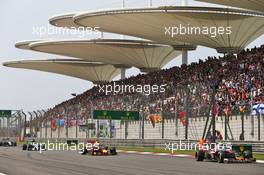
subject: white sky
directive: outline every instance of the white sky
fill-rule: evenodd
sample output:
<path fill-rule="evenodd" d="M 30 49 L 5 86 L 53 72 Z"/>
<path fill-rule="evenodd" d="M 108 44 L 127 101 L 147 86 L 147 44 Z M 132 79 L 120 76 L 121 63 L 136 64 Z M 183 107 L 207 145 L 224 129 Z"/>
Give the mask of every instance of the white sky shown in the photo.
<path fill-rule="evenodd" d="M 0 63 L 11 60 L 28 59 L 47 59 L 62 58 L 57 56 L 22 50 L 14 48 L 14 44 L 18 41 L 25 40 L 38 39 L 40 38 L 33 33 L 33 28 L 36 27 L 47 26 L 49 18 L 57 14 L 78 11 L 98 10 L 108 8 L 118 8 L 122 7 L 122 0 L 1 0 L 0 5 L 0 18 L 1 22 L 0 33 L 1 42 L 0 49 Z M 91 83 L 83 80 L 42 72 L 8 68 L 4 67 L 0 64 L 0 109 L 6 109 L 30 111 L 34 110 L 51 108 L 55 105 L 60 103 L 67 99 L 71 98 L 71 93 L 81 93 L 92 87 Z M 190 61 L 195 61 L 206 58 L 208 56 L 216 56 L 217 54 L 215 50 L 203 47 L 199 47 L 197 50 L 189 54 Z M 126 7 L 144 7 L 148 6 L 148 0 L 126 0 L 127 2 Z M 181 0 L 153 0 L 153 6 L 170 5 L 181 5 Z M 172 67 L 181 63 L 181 57 L 167 64 L 167 68 Z M 253 43 L 248 47 L 258 46 L 264 43 L 264 38 L 263 36 Z M 189 0 L 189 5 L 193 6 L 198 5 L 202 6 L 209 4 L 194 2 L 193 0 Z M 130 69 L 128 72 L 128 76 L 134 75 L 140 72 L 136 69 Z M 62 38 L 65 36 L 46 36 L 44 38 Z M 111 35 L 106 35 L 106 37 L 111 37 Z"/>

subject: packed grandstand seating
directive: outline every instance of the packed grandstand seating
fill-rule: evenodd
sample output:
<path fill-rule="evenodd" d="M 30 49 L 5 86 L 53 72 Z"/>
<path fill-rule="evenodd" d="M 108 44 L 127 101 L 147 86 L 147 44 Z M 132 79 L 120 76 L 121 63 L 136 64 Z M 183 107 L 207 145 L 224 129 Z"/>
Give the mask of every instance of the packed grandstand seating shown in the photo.
<path fill-rule="evenodd" d="M 78 115 L 78 119 L 91 118 L 91 110 L 97 109 L 134 110 L 144 111 L 150 114 L 159 113 L 163 108 L 165 118 L 174 118 L 179 113 L 185 110 L 187 106 L 190 107 L 190 117 L 194 117 L 205 116 L 208 112 L 209 103 L 212 92 L 212 86 L 220 79 L 222 79 L 215 97 L 218 104 L 218 115 L 223 115 L 229 112 L 233 114 L 244 111 L 248 113 L 251 111 L 251 105 L 258 103 L 264 103 L 264 45 L 258 48 L 248 49 L 243 51 L 237 55 L 227 55 L 223 57 L 208 57 L 205 61 L 200 60 L 196 63 L 181 66 L 146 74 L 141 74 L 122 80 L 114 82 L 118 84 L 143 84 L 156 85 L 167 84 L 166 93 L 153 93 L 148 96 L 137 93 L 112 94 L 106 95 L 99 91 L 99 87 L 96 86 L 80 95 L 63 103 L 58 105 L 46 113 L 44 117 L 51 118 L 56 118 L 60 116 L 64 118 L 73 119 Z"/>

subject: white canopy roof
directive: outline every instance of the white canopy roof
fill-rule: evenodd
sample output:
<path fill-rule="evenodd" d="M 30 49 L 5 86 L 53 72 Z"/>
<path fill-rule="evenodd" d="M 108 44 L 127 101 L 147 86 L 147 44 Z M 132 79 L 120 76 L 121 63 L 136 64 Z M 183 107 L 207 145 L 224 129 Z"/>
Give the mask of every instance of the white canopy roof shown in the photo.
<path fill-rule="evenodd" d="M 100 63 L 91 63 L 86 61 L 69 59 L 55 59 L 53 60 L 28 60 L 18 61 L 6 62 L 2 64 L 7 67 L 28 69 L 35 70 L 36 70 L 53 73 L 69 76 L 91 81 L 96 84 L 101 83 L 108 82 L 110 81 L 119 74 L 120 74 L 120 69 L 115 68 L 114 66 Z"/>
<path fill-rule="evenodd" d="M 87 61 L 94 62 L 103 62 L 109 64 L 115 65 L 117 67 L 136 67 L 144 71 L 150 71 L 160 69 L 167 63 L 181 54 L 181 52 L 174 49 L 173 47 L 152 42 L 147 41 L 133 40 L 104 39 L 99 39 L 95 40 L 59 40 L 47 41 L 35 42 L 29 43 L 28 47 L 32 50 L 66 56 L 83 59 Z"/>
<path fill-rule="evenodd" d="M 226 8 L 192 7 L 160 7 L 158 8 L 134 9 L 128 9 L 104 11 L 84 13 L 75 15 L 74 18 L 74 22 L 79 25 L 93 27 L 97 26 L 103 31 L 133 36 L 151 40 L 170 45 L 176 45 L 180 42 L 187 43 L 192 43 L 197 45 L 201 45 L 217 49 L 220 52 L 237 52 L 241 50 L 264 33 L 264 14 L 250 11 L 241 10 Z M 183 35 L 179 35 L 172 37 L 169 35 L 165 35 L 165 27 L 178 27 L 181 25 L 188 27 L 197 27 L 201 28 L 205 27 L 209 28 L 222 27 L 226 28 L 231 27 L 232 35 L 217 35 L 215 38 L 208 35 L 199 35 L 195 34 Z M 55 24 L 52 21 L 51 24 Z"/>
<path fill-rule="evenodd" d="M 74 23 L 74 21 L 72 19 L 75 14 L 77 14 L 77 12 L 75 13 L 76 12 L 73 12 L 69 13 L 61 14 L 51 17 L 49 20 L 50 24 L 51 24 L 58 27 L 76 28 L 79 28 L 80 26 Z"/>
<path fill-rule="evenodd" d="M 205 2 L 218 4 L 225 5 L 235 7 L 247 9 L 259 11 L 264 12 L 264 1 L 262 0 L 196 0 L 199 1 Z"/>
<path fill-rule="evenodd" d="M 16 43 L 15 46 L 17 48 L 26 50 L 30 50 L 29 44 L 35 42 L 42 41 L 40 40 L 28 40 L 26 41 L 21 41 Z"/>

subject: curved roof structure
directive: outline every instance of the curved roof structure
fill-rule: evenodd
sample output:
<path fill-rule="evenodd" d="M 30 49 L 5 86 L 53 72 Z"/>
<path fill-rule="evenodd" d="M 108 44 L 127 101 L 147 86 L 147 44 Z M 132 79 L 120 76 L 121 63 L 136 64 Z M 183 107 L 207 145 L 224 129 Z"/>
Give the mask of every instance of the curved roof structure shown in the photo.
<path fill-rule="evenodd" d="M 18 68 L 28 69 L 41 71 L 59 74 L 69 76 L 86 80 L 91 81 L 96 84 L 104 83 L 106 82 L 110 82 L 113 78 L 119 74 L 120 74 L 120 69 L 115 68 L 114 66 L 100 63 L 92 63 L 85 61 L 80 60 L 62 59 L 56 59 L 52 60 L 29 60 L 6 62 L 2 64 L 7 67 Z"/>
<path fill-rule="evenodd" d="M 34 42 L 29 44 L 29 48 L 32 50 L 66 56 L 77 58 L 92 62 L 103 62 L 109 64 L 115 65 L 117 67 L 129 67 L 133 66 L 138 68 L 145 72 L 162 69 L 161 68 L 165 65 L 172 60 L 181 54 L 181 52 L 174 49 L 173 47 L 152 42 L 147 41 L 131 40 L 105 39 L 99 39 L 95 40 L 72 40 L 48 41 Z"/>
<path fill-rule="evenodd" d="M 91 13 L 84 13 L 74 16 L 74 22 L 79 25 L 86 26 L 98 26 L 102 31 L 134 36 L 170 45 L 174 45 L 180 42 L 187 43 L 192 43 L 197 45 L 201 45 L 217 49 L 220 52 L 226 53 L 227 52 L 238 52 L 261 35 L 264 33 L 264 14 L 255 12 L 242 10 L 223 8 L 199 7 L 161 7 L 157 8 L 133 9 L 102 11 Z M 179 28 L 182 26 L 191 30 L 188 34 L 171 36 L 165 29 L 172 29 Z M 232 34 L 219 34 L 214 37 L 212 34 L 217 29 L 223 28 L 227 31 L 227 27 L 231 27 Z M 198 30 L 203 30 L 207 29 L 207 34 L 198 34 L 194 32 L 198 27 Z"/>
<path fill-rule="evenodd" d="M 17 48 L 26 50 L 30 50 L 29 44 L 35 42 L 42 41 L 40 40 L 28 40 L 26 41 L 21 41 L 16 43 L 15 46 Z"/>
<path fill-rule="evenodd" d="M 75 16 L 75 14 L 78 14 L 73 12 L 71 13 L 60 14 L 55 16 L 54 16 L 49 19 L 50 24 L 51 24 L 58 27 L 76 28 L 79 28 L 80 26 L 74 23 L 73 19 L 72 21 L 73 16 Z"/>
<path fill-rule="evenodd" d="M 199 1 L 211 3 L 225 5 L 235 7 L 247 9 L 259 11 L 264 12 L 264 4 L 263 0 L 197 0 L 195 1 Z"/>
<path fill-rule="evenodd" d="M 83 26 L 78 24 L 74 22 L 74 16 L 78 15 L 79 14 L 83 14 L 80 12 L 72 12 L 74 13 L 59 14 L 50 18 L 49 21 L 50 24 L 57 27 L 74 28 L 86 27 L 90 27 L 97 28 L 96 30 L 101 30 L 97 27 L 99 26 Z M 180 50 L 184 48 L 190 50 L 195 50 L 197 46 L 194 45 L 189 43 L 177 42 L 179 43 L 175 43 L 177 49 Z M 107 32 L 106 30 L 105 32 Z M 136 35 L 135 37 L 137 37 Z"/>

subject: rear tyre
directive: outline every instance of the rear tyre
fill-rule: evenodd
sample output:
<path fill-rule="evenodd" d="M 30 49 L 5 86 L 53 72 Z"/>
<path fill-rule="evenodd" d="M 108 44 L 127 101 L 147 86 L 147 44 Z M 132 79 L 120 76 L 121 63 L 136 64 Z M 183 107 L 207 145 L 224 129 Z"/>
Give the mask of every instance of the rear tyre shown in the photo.
<path fill-rule="evenodd" d="M 88 152 L 89 151 L 85 148 L 84 147 L 82 154 L 80 155 L 86 155 Z"/>
<path fill-rule="evenodd" d="M 252 152 L 248 150 L 247 149 L 244 153 L 244 157 L 248 159 L 252 158 L 253 156 L 252 157 Z"/>
<path fill-rule="evenodd" d="M 200 150 L 196 152 L 195 155 L 196 161 L 203 161 L 204 159 L 204 151 L 202 150 Z"/>
<path fill-rule="evenodd" d="M 42 144 L 41 146 L 42 150 L 45 150 L 46 148 L 45 144 Z"/>
<path fill-rule="evenodd" d="M 24 144 L 23 143 L 22 150 L 27 150 L 27 146 L 28 145 Z"/>
<path fill-rule="evenodd" d="M 223 152 L 219 152 L 217 156 L 217 159 L 218 163 L 224 163 L 224 153 Z"/>
<path fill-rule="evenodd" d="M 211 156 L 207 151 L 205 154 L 205 159 L 207 160 L 211 160 Z"/>
<path fill-rule="evenodd" d="M 113 155 L 117 155 L 117 152 L 115 147 L 114 147 L 110 149 L 110 154 Z"/>

